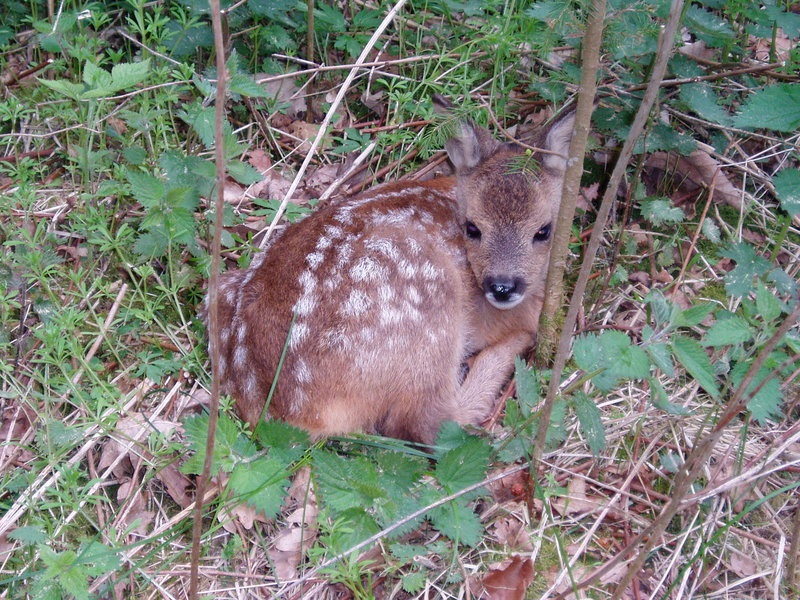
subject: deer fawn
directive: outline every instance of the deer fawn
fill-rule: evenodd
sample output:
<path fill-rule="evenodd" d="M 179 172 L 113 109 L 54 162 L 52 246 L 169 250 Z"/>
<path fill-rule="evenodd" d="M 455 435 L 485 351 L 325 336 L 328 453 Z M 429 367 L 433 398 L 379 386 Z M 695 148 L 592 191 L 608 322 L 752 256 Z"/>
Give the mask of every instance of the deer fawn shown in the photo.
<path fill-rule="evenodd" d="M 261 418 L 275 377 L 268 413 L 320 436 L 363 431 L 432 444 L 443 420 L 478 425 L 491 414 L 500 388 L 512 372 L 514 357 L 533 345 L 542 302 L 552 229 L 555 223 L 574 118 L 571 113 L 552 124 L 538 144 L 546 152 L 527 157 L 518 145 L 497 142 L 487 130 L 465 122 L 445 146 L 457 175 L 424 182 L 391 182 L 331 203 L 287 228 L 271 246 L 254 258 L 249 268 L 222 275 L 219 298 L 221 388 L 235 399 L 240 416 L 253 425 Z M 471 365 L 465 377 L 463 364 L 471 357 Z"/>

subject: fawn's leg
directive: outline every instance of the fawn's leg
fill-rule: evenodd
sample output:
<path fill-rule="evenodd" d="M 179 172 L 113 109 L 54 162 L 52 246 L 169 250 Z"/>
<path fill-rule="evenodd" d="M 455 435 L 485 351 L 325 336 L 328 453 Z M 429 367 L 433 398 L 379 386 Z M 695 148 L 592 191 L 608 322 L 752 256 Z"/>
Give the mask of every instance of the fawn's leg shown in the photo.
<path fill-rule="evenodd" d="M 486 347 L 475 356 L 470 369 L 459 391 L 458 402 L 460 414 L 459 422 L 465 424 L 479 424 L 491 415 L 501 386 L 507 381 L 513 371 L 515 357 L 529 348 L 533 342 L 529 332 L 519 332 L 506 338 L 502 342 Z"/>

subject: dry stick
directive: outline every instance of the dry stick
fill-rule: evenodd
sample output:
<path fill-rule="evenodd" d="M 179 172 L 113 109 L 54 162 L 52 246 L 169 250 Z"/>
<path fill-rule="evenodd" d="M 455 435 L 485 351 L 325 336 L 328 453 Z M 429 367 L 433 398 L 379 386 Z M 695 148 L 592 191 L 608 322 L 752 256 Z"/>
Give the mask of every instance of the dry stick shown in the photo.
<path fill-rule="evenodd" d="M 224 140 L 223 129 L 227 75 L 220 4 L 220 0 L 209 0 L 216 55 L 217 83 L 215 106 L 215 146 L 214 151 L 216 170 L 216 198 L 214 230 L 211 249 L 212 260 L 208 291 L 208 332 L 212 373 L 212 380 L 209 403 L 209 417 L 203 470 L 196 483 L 196 498 L 193 517 L 189 599 L 196 600 L 198 591 L 198 578 L 203 512 L 205 493 L 211 469 L 219 407 L 220 390 L 219 375 L 219 324 L 218 301 L 219 276 L 221 256 L 221 234 L 223 223 L 225 172 Z"/>
<path fill-rule="evenodd" d="M 260 244 L 260 248 L 264 248 L 271 235 L 276 228 L 285 211 L 290 199 L 296 190 L 304 174 L 316 152 L 330 124 L 350 85 L 378 39 L 389 25 L 407 0 L 398 0 L 388 13 L 365 46 L 355 63 L 342 84 L 324 119 L 314 140 L 290 187 L 282 201 Z M 264 233 L 263 229 L 259 234 Z"/>
<path fill-rule="evenodd" d="M 581 59 L 583 64 L 574 131 L 570 144 L 564 185 L 554 237 L 545 289 L 546 291 L 540 324 L 538 348 L 543 348 L 538 354 L 540 359 L 544 353 L 551 354 L 539 344 L 544 340 L 546 347 L 550 348 L 557 334 L 555 316 L 560 307 L 563 290 L 563 278 L 571 229 L 569 225 L 573 221 L 583 168 L 583 161 L 590 125 L 591 114 L 593 109 L 599 58 L 606 4 L 605 0 L 593 0 L 592 6 L 585 34 Z M 541 411 L 540 423 L 533 451 L 533 460 L 536 464 L 542 455 L 547 428 L 555 399 L 555 393 L 561 372 L 554 369 L 548 394 Z M 572 326 L 565 326 L 564 331 L 572 332 Z M 572 306 L 579 303 L 573 299 Z"/>

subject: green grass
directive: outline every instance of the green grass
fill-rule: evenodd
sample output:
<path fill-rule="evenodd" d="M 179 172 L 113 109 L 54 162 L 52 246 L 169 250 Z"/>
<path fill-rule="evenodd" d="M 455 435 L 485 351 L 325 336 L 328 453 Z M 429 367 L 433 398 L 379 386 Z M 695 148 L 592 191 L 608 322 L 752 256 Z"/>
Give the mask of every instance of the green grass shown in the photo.
<path fill-rule="evenodd" d="M 681 51 L 670 60 L 669 79 L 714 75 L 703 87 L 663 86 L 659 114 L 648 127 L 645 152 L 635 155 L 597 264 L 566 377 L 577 378 L 555 414 L 543 471 L 534 490 L 520 471 L 424 512 L 449 494 L 526 464 L 537 419 L 538 387 L 550 373 L 518 374 L 519 399 L 510 397 L 505 415 L 478 438 L 451 431 L 445 449 L 431 459 L 391 440 L 360 438 L 311 443 L 281 429 L 247 432 L 224 399 L 217 472 L 203 525 L 200 590 L 218 598 L 303 594 L 307 597 L 476 597 L 489 573 L 500 573 L 532 599 L 568 592 L 607 565 L 609 573 L 586 586 L 586 597 L 609 598 L 625 567 L 612 563 L 632 539 L 654 521 L 670 498 L 681 461 L 709 434 L 757 357 L 797 304 L 798 261 L 796 111 L 771 96 L 798 98 L 798 51 L 767 57 L 787 64 L 742 74 L 736 69 L 753 64 L 753 38 L 781 53 L 798 16 L 772 4 L 761 11 L 730 1 L 716 10 L 697 4 L 688 8 L 683 26 L 706 46 L 702 60 Z M 201 3 L 65 4 L 58 20 L 41 3 L 12 3 L 0 17 L 0 435 L 0 590 L 10 598 L 182 597 L 188 588 L 190 509 L 210 380 L 204 329 L 196 314 L 210 270 L 214 73 L 209 21 Z M 441 147 L 429 97 L 437 91 L 453 99 L 459 112 L 525 139 L 550 110 L 574 99 L 579 78 L 577 55 L 586 10 L 572 3 L 443 2 L 409 3 L 380 41 L 383 64 L 359 71 L 286 215 L 296 219 L 332 188 L 344 162 L 374 140 L 379 146 L 337 192 L 431 168 Z M 759 391 L 725 428 L 689 495 L 632 584 L 643 597 L 798 597 L 797 527 L 798 359 L 800 340 L 796 326 L 781 337 L 758 375 Z M 306 64 L 306 4 L 257 1 L 239 5 L 227 16 L 233 53 L 225 148 L 230 176 L 223 245 L 226 268 L 246 265 L 255 251 L 252 237 L 267 225 L 304 158 L 304 136 L 323 119 L 349 68 L 390 5 L 316 5 L 314 63 Z M 607 23 L 600 91 L 583 190 L 603 187 L 646 81 L 665 4 L 616 2 Z M 662 178 L 652 152 L 688 153 L 697 148 L 723 170 L 742 207 L 712 201 L 703 218 L 710 179 L 690 162 Z M 410 503 L 398 508 L 381 477 L 402 464 Z M 576 256 L 594 223 L 591 198 L 574 224 Z M 504 571 L 516 553 L 535 562 L 530 579 Z M 259 84 L 299 70 L 285 79 L 290 94 L 277 98 Z M 333 558 L 372 534 L 373 542 L 339 561 Z M 265 483 L 249 464 L 282 474 Z M 747 123 L 761 114 L 771 128 L 753 130 Z M 475 467 L 465 475 L 451 468 L 456 458 Z M 338 490 L 330 472 L 353 484 Z M 309 494 L 309 475 L 322 495 Z"/>

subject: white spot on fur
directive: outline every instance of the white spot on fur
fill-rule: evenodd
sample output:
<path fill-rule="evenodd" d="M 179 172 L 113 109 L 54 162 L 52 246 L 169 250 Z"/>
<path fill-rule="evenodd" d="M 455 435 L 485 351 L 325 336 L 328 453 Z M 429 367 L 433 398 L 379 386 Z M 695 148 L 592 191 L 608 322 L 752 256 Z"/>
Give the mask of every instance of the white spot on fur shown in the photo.
<path fill-rule="evenodd" d="M 250 398 L 254 398 L 257 394 L 257 379 L 255 373 L 250 372 L 245 378 L 244 393 L 245 397 Z"/>
<path fill-rule="evenodd" d="M 223 346 L 227 346 L 230 340 L 231 334 L 231 329 L 229 325 L 225 325 L 227 326 L 221 328 L 220 333 L 220 340 Z"/>
<path fill-rule="evenodd" d="M 294 311 L 297 316 L 308 316 L 313 312 L 317 305 L 317 297 L 313 294 L 305 294 L 294 304 Z"/>
<path fill-rule="evenodd" d="M 398 271 L 402 277 L 408 279 L 412 279 L 416 277 L 418 272 L 416 265 L 409 261 L 402 258 L 397 264 Z"/>
<path fill-rule="evenodd" d="M 367 312 L 371 306 L 372 302 L 368 296 L 363 290 L 353 289 L 341 308 L 344 315 L 352 317 L 359 316 Z"/>
<path fill-rule="evenodd" d="M 248 350 L 246 346 L 242 345 L 239 345 L 235 347 L 233 359 L 235 369 L 240 369 L 244 367 L 247 361 L 248 355 Z"/>
<path fill-rule="evenodd" d="M 429 261 L 425 261 L 422 266 L 422 275 L 424 279 L 429 280 L 435 280 L 441 278 L 442 274 L 442 270 L 437 267 Z"/>
<path fill-rule="evenodd" d="M 357 261 L 350 270 L 350 275 L 353 280 L 357 282 L 368 282 L 385 280 L 388 276 L 388 270 L 385 266 L 380 264 L 374 257 L 364 256 Z"/>
<path fill-rule="evenodd" d="M 365 247 L 370 250 L 381 253 L 394 261 L 398 261 L 400 259 L 400 255 L 396 246 L 390 239 L 373 239 L 366 240 Z"/>
<path fill-rule="evenodd" d="M 324 254 L 320 252 L 314 252 L 306 256 L 306 262 L 309 266 L 310 270 L 316 270 L 323 261 L 324 259 Z"/>
<path fill-rule="evenodd" d="M 291 329 L 289 341 L 289 346 L 292 350 L 296 350 L 301 343 L 308 337 L 309 331 L 308 326 L 304 323 L 295 322 Z"/>
<path fill-rule="evenodd" d="M 406 242 L 409 249 L 412 255 L 416 256 L 420 254 L 422 250 L 421 246 L 417 240 L 413 238 L 408 238 Z"/>
<path fill-rule="evenodd" d="M 413 305 L 417 305 L 421 304 L 422 300 L 421 295 L 419 291 L 415 286 L 411 285 L 406 288 L 405 292 L 408 299 Z"/>
<path fill-rule="evenodd" d="M 243 344 L 245 337 L 246 337 L 248 328 L 246 322 L 238 320 L 239 321 L 237 330 L 236 331 L 236 340 L 239 345 Z"/>
<path fill-rule="evenodd" d="M 401 208 L 379 213 L 373 216 L 372 223 L 374 226 L 401 225 L 406 224 L 412 217 L 414 213 L 413 209 L 409 208 Z"/>
<path fill-rule="evenodd" d="M 353 248 L 351 243 L 345 243 L 337 248 L 337 260 L 336 264 L 339 269 L 344 269 L 350 262 L 352 258 L 353 252 Z"/>
<path fill-rule="evenodd" d="M 387 284 L 382 284 L 378 289 L 379 299 L 382 306 L 388 305 L 393 302 L 395 298 L 395 294 L 394 290 L 391 286 Z"/>
<path fill-rule="evenodd" d="M 322 339 L 323 342 L 326 347 L 331 349 L 345 351 L 350 351 L 352 348 L 352 341 L 342 328 L 337 328 L 328 331 L 323 334 Z"/>
<path fill-rule="evenodd" d="M 294 371 L 297 382 L 301 384 L 307 384 L 311 382 L 312 378 L 312 373 L 306 362 L 302 359 L 298 359 L 294 367 Z"/>

